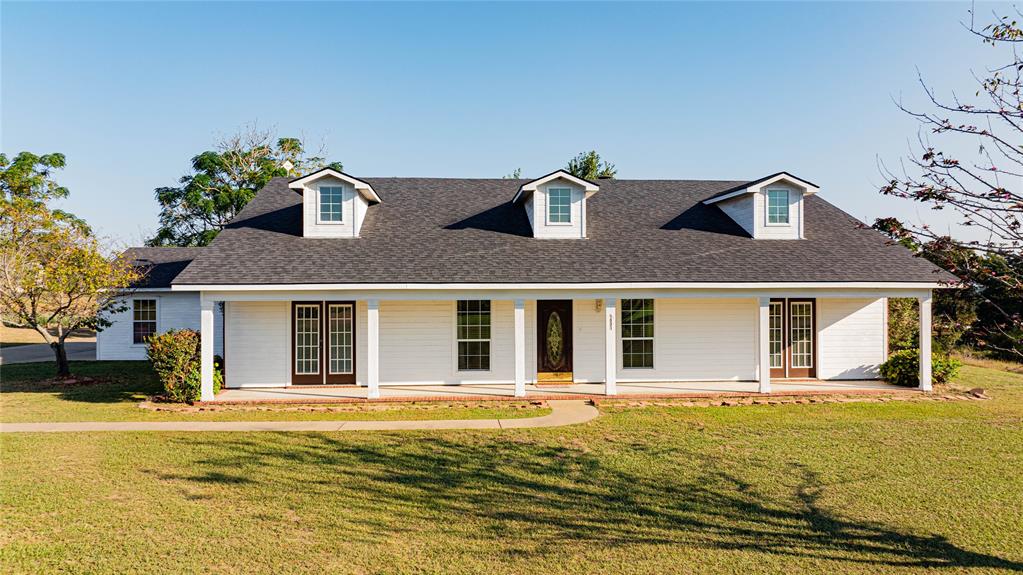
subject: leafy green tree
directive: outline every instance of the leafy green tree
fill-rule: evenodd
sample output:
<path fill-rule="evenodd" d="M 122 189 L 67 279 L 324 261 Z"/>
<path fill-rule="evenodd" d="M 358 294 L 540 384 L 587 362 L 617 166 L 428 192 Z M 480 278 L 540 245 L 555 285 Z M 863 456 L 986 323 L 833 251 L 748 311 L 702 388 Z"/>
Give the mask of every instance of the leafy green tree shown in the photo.
<path fill-rule="evenodd" d="M 270 131 L 250 127 L 235 135 L 218 142 L 215 150 L 202 152 L 193 158 L 191 164 L 192 172 L 181 178 L 177 187 L 163 187 L 155 189 L 155 196 L 160 206 L 160 228 L 147 243 L 154 246 L 207 246 L 232 218 L 274 177 L 297 177 L 326 166 L 341 170 L 343 166 L 337 162 L 326 164 L 322 156 L 308 156 L 302 141 L 296 138 L 284 137 L 278 138 Z"/>
<path fill-rule="evenodd" d="M 65 339 L 76 330 L 84 328 L 100 328 L 109 325 L 103 313 L 124 308 L 116 296 L 123 293 L 139 276 L 139 271 L 115 257 L 104 255 L 98 240 L 85 223 L 69 214 L 48 209 L 47 200 L 68 196 L 68 189 L 56 184 L 51 171 L 64 166 L 64 157 L 59 154 L 40 156 L 22 152 L 12 163 L 0 156 L 3 169 L 0 180 L 4 195 L 0 198 L 0 314 L 5 322 L 36 330 L 55 353 L 58 377 L 70 375 L 65 347 Z"/>
<path fill-rule="evenodd" d="M 522 174 L 522 169 L 517 167 L 514 171 L 507 175 L 503 176 L 503 179 L 520 179 Z"/>
<path fill-rule="evenodd" d="M 588 152 L 581 153 L 569 161 L 565 169 L 574 176 L 581 178 L 590 180 L 605 179 L 610 179 L 615 177 L 617 173 L 615 165 L 603 160 L 599 154 L 592 150 Z"/>

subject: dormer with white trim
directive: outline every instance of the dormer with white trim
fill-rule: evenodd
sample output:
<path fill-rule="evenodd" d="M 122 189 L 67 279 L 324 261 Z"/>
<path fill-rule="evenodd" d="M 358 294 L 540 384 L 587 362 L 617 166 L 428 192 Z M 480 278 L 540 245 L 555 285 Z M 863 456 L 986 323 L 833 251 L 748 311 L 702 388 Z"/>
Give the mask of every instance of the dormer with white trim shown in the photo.
<path fill-rule="evenodd" d="M 804 226 L 804 196 L 817 193 L 819 189 L 816 185 L 785 172 L 781 172 L 720 193 L 704 201 L 708 205 L 716 205 L 755 239 L 805 239 Z"/>
<path fill-rule="evenodd" d="M 300 191 L 303 196 L 303 236 L 314 238 L 357 238 L 369 206 L 380 203 L 380 199 L 370 184 L 332 168 L 324 168 L 306 176 L 294 180 L 289 183 L 289 188 Z"/>
<path fill-rule="evenodd" d="M 526 211 L 533 233 L 533 237 L 548 239 L 581 239 L 586 237 L 586 200 L 599 190 L 599 185 L 575 176 L 563 170 L 559 170 L 540 178 L 523 184 L 512 199 L 512 203 L 521 203 Z"/>

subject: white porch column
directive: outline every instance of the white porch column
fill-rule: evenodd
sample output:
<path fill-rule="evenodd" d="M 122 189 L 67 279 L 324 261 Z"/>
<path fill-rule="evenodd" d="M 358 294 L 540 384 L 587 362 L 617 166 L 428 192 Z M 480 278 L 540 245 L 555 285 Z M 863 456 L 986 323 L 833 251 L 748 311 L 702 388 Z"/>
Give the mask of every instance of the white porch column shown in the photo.
<path fill-rule="evenodd" d="M 526 367 L 525 350 L 525 301 L 521 299 L 514 300 L 514 347 L 513 351 L 514 355 L 514 397 L 525 397 L 526 393 L 525 388 Z"/>
<path fill-rule="evenodd" d="M 214 400 L 213 384 L 214 374 L 214 310 L 215 302 L 202 298 L 200 309 L 200 368 L 201 380 L 200 399 L 205 402 Z"/>
<path fill-rule="evenodd" d="M 605 301 L 605 372 L 605 395 L 617 395 L 617 383 L 616 379 L 617 361 L 617 329 L 616 325 L 617 317 L 617 298 L 607 298 Z"/>
<path fill-rule="evenodd" d="M 926 296 L 918 297 L 919 307 L 919 350 L 920 354 L 919 369 L 919 388 L 924 391 L 932 391 L 932 367 L 931 363 L 932 347 L 931 325 L 932 319 L 932 300 L 931 293 L 929 290 Z"/>
<path fill-rule="evenodd" d="M 367 301 L 367 380 L 368 392 L 367 397 L 370 399 L 375 399 L 380 397 L 379 385 L 379 300 L 371 299 Z"/>
<path fill-rule="evenodd" d="M 769 340 L 770 304 L 770 297 L 759 297 L 758 316 L 757 324 L 758 328 L 758 391 L 761 393 L 771 393 L 770 370 L 770 344 Z"/>

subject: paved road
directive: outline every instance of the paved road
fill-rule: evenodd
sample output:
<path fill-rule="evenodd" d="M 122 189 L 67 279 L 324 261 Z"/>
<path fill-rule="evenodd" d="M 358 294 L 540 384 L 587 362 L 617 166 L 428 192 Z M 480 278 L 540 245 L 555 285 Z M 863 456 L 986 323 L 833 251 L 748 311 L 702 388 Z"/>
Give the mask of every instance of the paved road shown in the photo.
<path fill-rule="evenodd" d="M 505 419 L 395 421 L 292 421 L 224 422 L 183 421 L 175 422 L 65 422 L 43 423 L 0 423 L 0 432 L 78 432 L 101 431 L 332 431 L 482 429 L 536 428 L 562 426 L 587 422 L 599 416 L 598 409 L 588 402 L 580 400 L 557 400 L 549 402 L 552 412 L 545 416 L 531 418 Z"/>
<path fill-rule="evenodd" d="M 0 364 L 27 363 L 31 362 L 54 361 L 54 353 L 47 344 L 30 344 L 0 349 Z M 86 342 L 65 342 L 69 361 L 90 361 L 96 359 L 96 341 Z"/>

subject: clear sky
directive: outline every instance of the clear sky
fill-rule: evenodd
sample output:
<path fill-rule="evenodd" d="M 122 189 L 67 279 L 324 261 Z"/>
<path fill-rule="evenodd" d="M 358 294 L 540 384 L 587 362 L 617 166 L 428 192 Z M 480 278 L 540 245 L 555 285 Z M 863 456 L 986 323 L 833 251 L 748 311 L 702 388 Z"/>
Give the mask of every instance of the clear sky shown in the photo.
<path fill-rule="evenodd" d="M 865 221 L 885 214 L 940 223 L 950 220 L 906 202 L 878 196 L 878 158 L 897 164 L 917 135 L 918 125 L 896 109 L 892 97 L 923 105 L 916 68 L 943 94 L 975 92 L 971 75 L 1001 61 L 964 30 L 969 3 L 854 4 L 426 3 L 35 3 L 2 2 L 0 146 L 8 155 L 23 150 L 66 153 L 69 166 L 58 176 L 73 194 L 62 206 L 87 219 L 104 235 L 123 244 L 138 244 L 157 227 L 156 187 L 174 185 L 195 154 L 251 122 L 325 146 L 355 176 L 500 177 L 521 166 L 524 176 L 538 176 L 562 166 L 576 153 L 593 148 L 617 165 L 621 178 L 752 179 L 784 169 L 820 185 L 822 196 Z M 977 6 L 986 17 L 996 5 Z"/>

